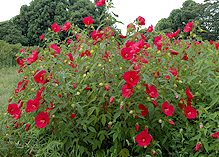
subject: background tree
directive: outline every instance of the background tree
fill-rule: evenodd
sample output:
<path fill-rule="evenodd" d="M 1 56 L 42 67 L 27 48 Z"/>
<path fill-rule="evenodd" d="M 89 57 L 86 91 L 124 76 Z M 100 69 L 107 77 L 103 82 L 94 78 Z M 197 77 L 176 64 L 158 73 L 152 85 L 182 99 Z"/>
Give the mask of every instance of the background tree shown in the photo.
<path fill-rule="evenodd" d="M 62 27 L 64 23 L 70 20 L 73 23 L 77 24 L 82 30 L 86 27 L 83 23 L 83 17 L 91 16 L 94 20 L 94 26 L 97 26 L 101 19 L 100 16 L 105 8 L 105 5 L 97 8 L 94 3 L 89 0 L 32 0 L 29 6 L 23 5 L 20 9 L 20 14 L 14 17 L 10 21 L 10 27 L 4 23 L 5 29 L 1 27 L 0 31 L 0 39 L 5 40 L 4 32 L 7 32 L 8 34 L 7 40 L 9 41 L 10 37 L 14 34 L 18 34 L 18 36 L 21 36 L 21 40 L 18 40 L 10 41 L 10 43 L 16 43 L 21 42 L 25 46 L 30 46 L 37 45 L 42 41 L 38 40 L 41 35 L 46 33 L 53 23 L 56 23 Z M 64 31 L 61 35 L 62 39 L 66 35 Z M 13 34 L 9 33 L 13 30 Z M 10 28 L 10 30 L 7 29 Z"/>
<path fill-rule="evenodd" d="M 201 13 L 203 13 L 199 15 L 199 19 L 200 25 L 203 30 L 205 30 L 207 31 L 201 34 L 201 35 L 204 39 L 211 40 L 215 40 L 219 39 L 219 0 L 205 0 L 203 6 L 202 4 Z"/>
<path fill-rule="evenodd" d="M 89 16 L 93 19 L 94 19 L 94 23 L 93 23 L 95 28 L 97 27 L 100 22 L 102 18 L 100 17 L 105 7 L 105 5 L 97 8 L 95 5 L 95 3 L 93 3 L 89 0 L 79 0 L 73 4 L 69 9 L 70 13 L 71 13 L 70 16 L 71 22 L 78 26 L 79 28 L 84 29 L 85 27 L 84 23 L 83 22 L 83 18 Z"/>
<path fill-rule="evenodd" d="M 164 31 L 165 33 L 169 33 L 177 31 L 178 29 L 183 30 L 183 29 L 189 21 L 193 21 L 197 20 L 197 18 L 200 12 L 200 4 L 197 3 L 192 0 L 187 0 L 182 4 L 182 8 L 178 9 L 176 9 L 172 10 L 168 18 L 163 18 L 156 24 L 155 29 L 157 31 Z"/>
<path fill-rule="evenodd" d="M 28 39 L 23 35 L 22 36 L 22 31 L 16 28 L 13 24 L 11 20 L 7 21 L 5 21 L 0 23 L 0 40 L 3 40 L 11 44 L 13 44 L 20 43 L 25 45 L 27 43 Z"/>

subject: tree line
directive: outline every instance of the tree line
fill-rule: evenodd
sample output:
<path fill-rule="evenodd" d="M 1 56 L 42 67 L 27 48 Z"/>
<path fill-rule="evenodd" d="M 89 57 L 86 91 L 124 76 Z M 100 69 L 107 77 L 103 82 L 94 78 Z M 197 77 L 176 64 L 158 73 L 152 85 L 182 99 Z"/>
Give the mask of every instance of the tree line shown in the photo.
<path fill-rule="evenodd" d="M 12 44 L 20 43 L 25 46 L 29 46 L 38 45 L 40 42 L 39 38 L 42 34 L 46 33 L 53 23 L 57 23 L 58 25 L 63 26 L 65 22 L 70 21 L 70 22 L 78 25 L 82 29 L 86 27 L 83 23 L 83 18 L 87 16 L 91 16 L 94 20 L 94 26 L 97 26 L 98 23 L 100 23 L 100 16 L 104 10 L 104 6 L 99 7 L 95 7 L 95 3 L 94 3 L 89 0 L 35 0 L 30 2 L 29 6 L 24 4 L 20 9 L 20 14 L 14 17 L 9 20 L 0 23 L 0 39 Z M 65 36 L 65 32 L 63 32 L 63 36 Z"/>
<path fill-rule="evenodd" d="M 75 24 L 79 26 L 79 28 L 84 29 L 85 27 L 83 20 L 84 17 L 91 16 L 94 20 L 94 26 L 101 22 L 101 15 L 104 10 L 105 5 L 100 7 L 96 8 L 94 3 L 89 0 L 35 0 L 30 2 L 30 5 L 23 5 L 20 9 L 20 14 L 14 17 L 9 20 L 0 23 L 0 40 L 3 40 L 11 44 L 21 43 L 24 46 L 29 46 L 38 45 L 40 42 L 39 38 L 42 34 L 46 33 L 53 23 L 56 23 L 61 26 L 66 22 L 70 20 L 70 22 Z M 205 0 L 203 4 L 199 4 L 192 0 L 186 0 L 182 5 L 181 9 L 175 9 L 171 11 L 169 17 L 160 19 L 155 27 L 155 31 L 161 31 L 167 33 L 175 32 L 179 29 L 182 30 L 188 22 L 193 21 L 198 21 L 200 26 L 204 31 L 198 35 L 204 39 L 211 40 L 215 40 L 219 39 L 219 0 Z M 65 32 L 62 33 L 63 37 L 65 36 Z"/>
<path fill-rule="evenodd" d="M 203 4 L 197 3 L 195 1 L 191 0 L 186 0 L 182 5 L 181 9 L 176 9 L 172 10 L 169 16 L 170 17 L 160 19 L 155 27 L 156 32 L 157 31 L 162 31 L 166 33 L 169 33 L 177 31 L 178 29 L 183 30 L 183 29 L 188 22 L 194 21 L 198 21 L 200 27 L 203 31 L 198 35 L 200 36 L 205 40 L 218 40 L 219 38 L 219 0 L 205 0 Z"/>

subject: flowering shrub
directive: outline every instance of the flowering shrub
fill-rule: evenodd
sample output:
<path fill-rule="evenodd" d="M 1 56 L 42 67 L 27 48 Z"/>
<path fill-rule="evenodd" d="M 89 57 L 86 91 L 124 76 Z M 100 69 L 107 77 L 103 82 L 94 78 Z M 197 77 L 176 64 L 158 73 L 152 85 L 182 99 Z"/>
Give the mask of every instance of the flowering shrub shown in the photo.
<path fill-rule="evenodd" d="M 219 129 L 219 114 L 218 109 L 219 103 L 219 68 L 219 51 L 216 47 L 217 42 L 210 43 L 193 37 L 198 28 L 195 22 L 186 26 L 184 32 L 191 31 L 191 36 L 186 40 L 181 40 L 176 38 L 179 31 L 174 35 L 154 33 L 152 25 L 143 35 L 139 33 L 144 22 L 144 18 L 139 16 L 134 23 L 130 24 L 126 36 L 115 36 L 114 29 L 107 25 L 108 19 L 101 29 L 94 30 L 92 18 L 85 17 L 84 22 L 87 26 L 88 30 L 79 30 L 77 26 L 66 24 L 62 27 L 63 31 L 69 32 L 70 36 L 64 41 L 60 41 L 58 34 L 61 27 L 57 24 L 51 25 L 52 29 L 42 40 L 46 43 L 46 47 L 41 51 L 35 50 L 31 52 L 22 51 L 17 57 L 23 61 L 20 70 L 24 74 L 24 78 L 18 87 L 17 92 L 13 93 L 7 109 L 8 113 L 4 121 L 6 125 L 4 140 L 10 144 L 14 144 L 14 149 L 22 150 L 30 154 L 49 156 L 141 156 L 149 155 L 154 156 L 195 156 L 199 155 L 208 156 L 217 156 L 219 149 L 218 133 Z M 112 4 L 108 1 L 101 1 L 96 2 L 97 7 L 106 4 L 108 9 Z"/>

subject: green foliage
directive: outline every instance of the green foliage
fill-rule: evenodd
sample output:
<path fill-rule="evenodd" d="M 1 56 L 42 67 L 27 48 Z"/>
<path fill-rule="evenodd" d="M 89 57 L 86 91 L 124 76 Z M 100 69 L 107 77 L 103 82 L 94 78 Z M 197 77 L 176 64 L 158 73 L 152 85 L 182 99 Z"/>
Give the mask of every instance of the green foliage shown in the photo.
<path fill-rule="evenodd" d="M 22 48 L 22 46 L 19 42 L 19 44 L 11 44 L 4 42 L 6 41 L 0 40 L 0 68 L 5 67 L 10 67 L 17 64 L 16 61 L 16 54 L 19 53 Z"/>
<path fill-rule="evenodd" d="M 207 1 L 203 4 L 196 3 L 196 2 L 192 0 L 188 0 L 183 3 L 182 8 L 172 10 L 168 18 L 163 18 L 156 24 L 155 29 L 157 31 L 161 31 L 167 33 L 169 33 L 177 31 L 178 29 L 183 30 L 187 23 L 193 21 L 198 21 L 200 29 L 203 29 L 197 34 L 200 36 L 205 40 L 213 40 L 213 41 L 217 40 L 219 36 L 218 29 L 218 17 L 219 12 L 218 11 L 219 1 Z"/>
<path fill-rule="evenodd" d="M 97 10 L 94 4 L 89 0 L 70 0 L 72 1 L 64 0 L 48 0 L 44 1 L 40 0 L 35 0 L 30 3 L 30 6 L 24 5 L 20 8 L 20 14 L 16 16 L 11 19 L 13 28 L 14 26 L 18 32 L 19 31 L 25 39 L 21 45 L 29 46 L 38 45 L 40 42 L 39 38 L 41 35 L 46 33 L 53 23 L 56 23 L 61 26 L 65 24 L 69 20 L 74 23 L 79 25 L 80 29 L 84 29 L 83 20 L 84 17 L 91 16 L 95 21 L 94 26 L 97 26 L 100 21 L 99 17 L 104 9 L 104 6 Z M 59 35 L 61 39 L 65 39 L 67 35 L 63 32 L 64 33 Z M 0 38 L 3 40 L 5 38 Z"/>
<path fill-rule="evenodd" d="M 219 10 L 218 12 L 219 6 L 219 1 L 217 0 L 205 0 L 205 2 L 202 6 L 201 9 L 201 13 L 203 13 L 199 15 L 200 27 L 204 30 L 206 30 L 206 32 L 204 32 L 200 35 L 204 38 L 202 39 L 212 40 L 214 41 L 219 39 Z"/>
<path fill-rule="evenodd" d="M 19 43 L 15 44 L 10 44 L 6 42 L 4 41 L 6 40 L 0 40 L 0 69 L 4 67 L 11 67 L 15 65 L 17 65 L 16 59 L 16 55 L 19 54 L 21 49 L 29 49 L 27 50 L 32 51 L 37 48 L 35 47 L 37 46 L 33 47 L 27 47 L 23 46 Z"/>
<path fill-rule="evenodd" d="M 85 27 L 83 22 L 83 18 L 86 17 L 90 16 L 93 20 L 94 18 L 94 26 L 96 29 L 100 22 L 104 17 L 103 16 L 101 20 L 100 17 L 101 13 L 98 9 L 100 8 L 95 7 L 95 5 L 89 0 L 78 0 L 78 1 L 74 3 L 74 5 L 69 8 L 70 16 L 71 21 L 76 25 L 78 25 L 79 28 L 84 29 Z"/>
<path fill-rule="evenodd" d="M 22 43 L 20 44 L 24 45 L 26 44 L 28 40 L 27 39 L 23 34 L 22 36 L 22 32 L 14 26 L 11 20 L 7 21 L 5 21 L 0 23 L 0 40 L 5 40 L 3 41 L 7 42 L 11 44 L 15 44 Z"/>
<path fill-rule="evenodd" d="M 154 37 L 160 35 L 153 32 L 145 34 L 148 41 L 141 46 L 142 38 L 138 33 L 142 31 L 136 21 L 133 21 L 137 28 L 129 31 L 125 40 L 116 39 L 110 26 L 110 22 L 115 22 L 109 13 L 111 1 L 106 1 L 106 19 L 99 25 L 100 35 L 98 39 L 93 39 L 90 33 L 96 30 L 93 24 L 82 30 L 74 23 L 68 31 L 70 35 L 62 43 L 59 34 L 50 30 L 44 37 L 45 47 L 40 49 L 35 61 L 31 63 L 24 62 L 23 74 L 28 83 L 24 90 L 11 94 L 12 99 L 10 103 L 18 103 L 19 99 L 24 105 L 20 108 L 22 112 L 20 118 L 14 121 L 11 114 L 5 115 L 1 124 L 9 128 L 3 127 L 1 141 L 3 155 L 18 155 L 26 156 L 32 152 L 36 156 L 122 156 L 151 156 L 157 154 L 157 156 L 218 156 L 218 139 L 213 139 L 212 134 L 218 131 L 219 122 L 218 109 L 219 86 L 218 67 L 219 61 L 218 57 L 219 51 L 215 47 L 216 42 L 212 45 L 207 41 L 202 41 L 199 37 L 195 38 L 195 34 L 198 28 L 196 22 L 187 40 L 180 40 L 170 39 L 163 33 L 159 41 L 163 46 L 159 48 L 154 43 Z M 133 87 L 134 92 L 128 98 L 122 89 L 126 83 L 123 74 L 134 69 L 141 80 Z M 127 60 L 121 56 L 122 49 L 127 46 L 128 40 L 136 43 L 132 47 L 135 59 Z M 49 121 L 45 128 L 36 127 L 36 116 L 43 112 L 48 113 Z M 154 138 L 147 146 L 141 147 L 139 143 L 149 139 L 135 140 L 140 133 L 147 133 Z M 29 106 L 27 102 L 31 99 L 35 100 L 37 94 L 40 105 L 36 110 L 26 113 Z M 172 116 L 167 116 L 161 105 L 167 101 L 175 108 Z M 191 105 L 197 111 L 196 118 L 190 119 L 185 115 L 185 108 Z M 150 96 L 144 87 L 147 83 L 155 87 L 159 96 L 155 97 Z M 32 51 L 22 52 L 18 57 L 25 58 L 33 57 Z M 147 115 L 143 116 L 138 104 L 143 104 L 148 110 Z M 54 44 L 60 49 L 60 53 L 48 47 Z M 198 141 L 202 145 L 200 151 L 194 151 Z M 177 69 L 177 75 L 171 74 L 170 69 Z M 187 89 L 189 87 L 191 94 L 195 98 L 189 98 Z M 44 70 L 46 73 L 37 79 L 37 75 Z M 178 51 L 178 55 L 171 54 L 171 50 Z M 184 100 L 184 108 L 177 107 Z M 39 91 L 44 88 L 42 92 L 39 101 Z M 30 129 L 26 130 L 26 124 L 30 124 Z M 67 44 L 67 39 L 72 39 L 71 43 Z M 39 122 L 45 124 L 46 118 Z M 155 99 L 158 106 L 152 104 Z M 171 126 L 170 121 L 176 122 Z M 136 128 L 137 123 L 139 127 L 139 132 Z M 124 91 L 131 92 L 130 88 Z M 120 47 L 116 42 L 120 41 Z M 113 97 L 115 101 L 109 101 Z M 137 53 L 135 49 L 140 49 Z M 133 78 L 128 81 L 133 82 Z M 31 104 L 33 108 L 37 106 Z"/>

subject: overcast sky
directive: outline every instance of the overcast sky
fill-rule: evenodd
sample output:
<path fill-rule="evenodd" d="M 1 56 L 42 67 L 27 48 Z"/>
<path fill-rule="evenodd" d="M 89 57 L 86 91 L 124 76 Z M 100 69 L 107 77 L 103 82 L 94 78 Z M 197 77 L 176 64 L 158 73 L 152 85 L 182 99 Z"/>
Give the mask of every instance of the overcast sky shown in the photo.
<path fill-rule="evenodd" d="M 146 27 L 146 28 L 152 24 L 154 27 L 158 21 L 162 18 L 167 18 L 172 10 L 175 9 L 182 7 L 182 3 L 186 0 L 113 0 L 114 5 L 115 9 L 113 9 L 113 12 L 119 15 L 119 16 L 118 20 L 122 21 L 125 25 L 123 26 L 119 23 L 118 28 L 122 29 L 123 35 L 126 31 L 126 26 L 130 23 L 134 21 L 138 16 L 141 16 L 145 18 L 146 22 L 145 21 L 146 25 L 142 28 Z M 0 11 L 0 22 L 3 21 L 8 20 L 15 16 L 19 14 L 20 10 L 20 7 L 25 4 L 29 4 L 32 0 L 1 0 Z M 205 1 L 203 0 L 193 0 L 198 3 L 202 3 Z"/>

